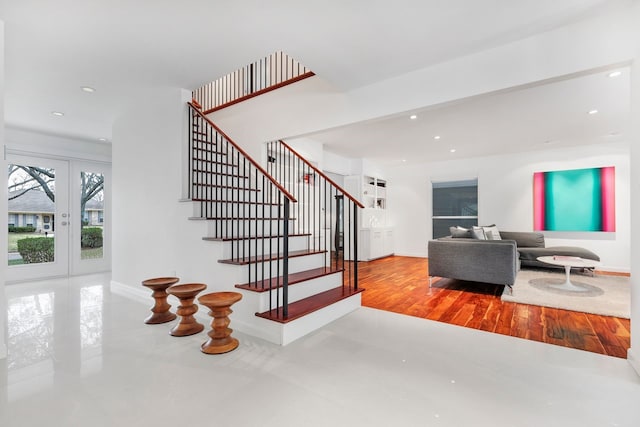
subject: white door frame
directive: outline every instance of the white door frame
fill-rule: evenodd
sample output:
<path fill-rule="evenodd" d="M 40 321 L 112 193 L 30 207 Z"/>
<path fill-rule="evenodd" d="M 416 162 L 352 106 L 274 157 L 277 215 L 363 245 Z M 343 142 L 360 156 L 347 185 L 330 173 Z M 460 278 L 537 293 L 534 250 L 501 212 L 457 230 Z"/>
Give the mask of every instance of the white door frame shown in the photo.
<path fill-rule="evenodd" d="M 111 236 L 110 217 L 111 195 L 111 165 L 105 162 L 64 158 L 56 156 L 48 157 L 20 154 L 7 152 L 6 164 L 19 164 L 33 166 L 48 166 L 56 169 L 55 253 L 55 259 L 53 263 L 33 264 L 7 266 L 6 282 L 9 283 L 72 275 L 88 274 L 98 272 L 109 271 L 111 267 Z M 80 171 L 101 173 L 105 176 L 104 198 L 103 258 L 81 260 L 81 229 L 80 206 L 81 190 Z M 6 241 L 4 247 L 5 252 L 7 246 Z"/>

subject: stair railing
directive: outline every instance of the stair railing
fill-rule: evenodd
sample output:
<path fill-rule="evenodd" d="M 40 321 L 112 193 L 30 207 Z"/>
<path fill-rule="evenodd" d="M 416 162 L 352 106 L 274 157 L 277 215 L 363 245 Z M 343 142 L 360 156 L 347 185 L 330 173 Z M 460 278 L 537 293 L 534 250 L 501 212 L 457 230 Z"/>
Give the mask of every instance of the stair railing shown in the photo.
<path fill-rule="evenodd" d="M 201 112 L 198 103 L 189 102 L 188 172 L 188 197 L 199 205 L 199 219 L 209 220 L 209 239 L 230 242 L 230 258 L 224 261 L 234 264 L 248 265 L 248 284 L 266 289 L 271 293 L 270 310 L 281 310 L 284 318 L 288 317 L 289 248 L 291 203 L 297 203 L 297 199 Z"/>
<path fill-rule="evenodd" d="M 315 75 L 312 71 L 297 61 L 282 52 L 276 52 L 205 85 L 193 91 L 192 96 L 201 106 L 205 115 L 231 105 Z"/>
<path fill-rule="evenodd" d="M 292 232 L 301 234 L 310 233 L 310 248 L 325 252 L 324 263 L 325 271 L 343 271 L 343 287 L 351 291 L 358 291 L 358 208 L 365 208 L 361 203 L 282 140 L 267 143 L 268 172 L 290 192 L 298 201 L 293 208 Z"/>

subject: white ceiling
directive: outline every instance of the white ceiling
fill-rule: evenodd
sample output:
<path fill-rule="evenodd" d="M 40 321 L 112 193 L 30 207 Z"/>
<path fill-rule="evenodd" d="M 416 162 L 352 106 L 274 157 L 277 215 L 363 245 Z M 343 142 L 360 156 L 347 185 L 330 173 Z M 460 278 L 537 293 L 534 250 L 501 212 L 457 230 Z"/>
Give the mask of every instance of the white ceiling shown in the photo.
<path fill-rule="evenodd" d="M 365 157 L 378 163 L 388 165 L 434 161 L 545 149 L 553 147 L 607 143 L 625 140 L 630 118 L 630 78 L 628 66 L 577 77 L 478 97 L 435 108 L 414 111 L 372 121 L 364 122 L 305 136 L 323 143 L 326 150 L 351 158 Z M 612 71 L 622 72 L 618 77 L 608 77 Z M 413 121 L 411 115 L 417 116 Z M 588 113 L 597 110 L 595 114 Z"/>
<path fill-rule="evenodd" d="M 231 1 L 199 0 L 18 0 L 0 0 L 0 18 L 5 24 L 5 121 L 9 125 L 92 140 L 110 138 L 112 123 L 124 108 L 134 104 L 144 109 L 144 91 L 163 86 L 192 89 L 279 49 L 299 60 L 324 79 L 345 90 L 361 86 L 456 57 L 489 48 L 565 25 L 609 8 L 620 7 L 632 0 L 348 0 L 327 0 L 319 2 L 242 0 Z M 477 152 L 493 141 L 499 149 L 514 150 L 538 144 L 547 139 L 577 141 L 625 128 L 616 113 L 624 113 L 622 82 L 629 82 L 624 76 L 615 82 L 600 76 L 584 77 L 585 86 L 597 81 L 593 89 L 585 92 L 580 80 L 476 99 L 428 112 L 418 111 L 419 119 L 407 124 L 406 115 L 317 135 L 332 149 L 351 157 L 372 156 L 385 159 L 401 145 L 409 149 L 407 139 L 417 140 L 425 153 L 438 156 L 455 146 L 459 154 Z M 603 113 L 589 122 L 581 115 L 591 100 Z M 578 126 L 578 133 L 559 126 L 559 117 Z M 94 86 L 96 93 L 81 92 L 80 86 Z M 64 111 L 64 117 L 52 117 L 51 111 Z M 441 133 L 442 139 L 436 143 L 430 136 Z M 603 105 L 603 96 L 611 102 Z"/>

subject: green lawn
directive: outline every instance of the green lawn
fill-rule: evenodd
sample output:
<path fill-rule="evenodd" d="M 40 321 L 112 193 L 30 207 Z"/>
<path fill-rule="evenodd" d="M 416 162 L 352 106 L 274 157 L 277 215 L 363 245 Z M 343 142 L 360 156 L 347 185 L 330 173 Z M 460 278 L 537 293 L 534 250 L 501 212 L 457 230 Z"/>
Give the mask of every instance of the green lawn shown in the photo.
<path fill-rule="evenodd" d="M 81 258 L 82 260 L 89 259 L 99 259 L 103 257 L 103 248 L 101 247 L 99 248 L 85 248 L 81 250 Z"/>
<path fill-rule="evenodd" d="M 8 252 L 18 252 L 17 245 L 17 241 L 22 239 L 27 238 L 46 237 L 43 234 L 33 232 L 29 233 L 8 233 Z"/>

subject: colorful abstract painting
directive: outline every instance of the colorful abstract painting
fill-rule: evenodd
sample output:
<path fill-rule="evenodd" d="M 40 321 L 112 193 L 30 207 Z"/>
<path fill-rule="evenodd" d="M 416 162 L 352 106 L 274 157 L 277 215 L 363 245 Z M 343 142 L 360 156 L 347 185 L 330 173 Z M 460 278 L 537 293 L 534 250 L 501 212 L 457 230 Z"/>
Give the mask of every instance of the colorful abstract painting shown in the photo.
<path fill-rule="evenodd" d="M 544 172 L 534 173 L 534 231 L 596 231 L 611 232 L 615 231 L 615 167 L 610 167 Z"/>

